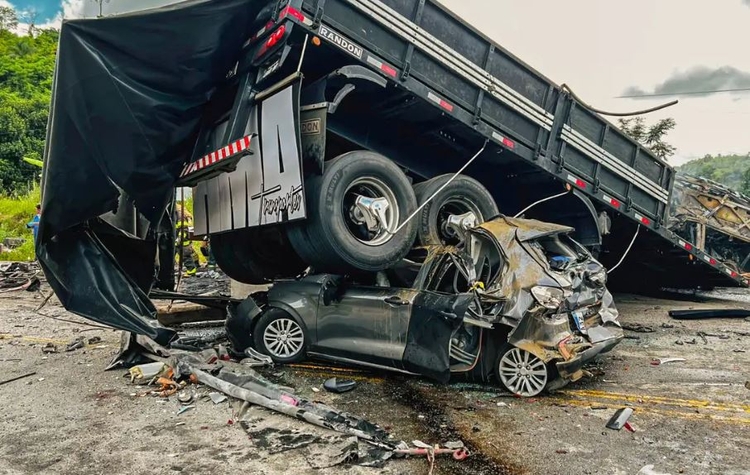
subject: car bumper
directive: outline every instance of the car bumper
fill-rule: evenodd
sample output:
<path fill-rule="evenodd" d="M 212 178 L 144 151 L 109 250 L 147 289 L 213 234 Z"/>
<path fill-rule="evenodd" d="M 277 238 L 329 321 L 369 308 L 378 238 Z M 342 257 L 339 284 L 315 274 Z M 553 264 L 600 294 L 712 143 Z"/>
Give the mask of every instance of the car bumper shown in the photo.
<path fill-rule="evenodd" d="M 574 355 L 571 359 L 557 363 L 556 366 L 561 377 L 568 380 L 575 380 L 580 378 L 580 373 L 583 366 L 600 354 L 608 352 L 614 348 L 624 337 L 621 331 L 616 333 L 613 330 L 611 338 L 599 341 L 588 348 Z"/>

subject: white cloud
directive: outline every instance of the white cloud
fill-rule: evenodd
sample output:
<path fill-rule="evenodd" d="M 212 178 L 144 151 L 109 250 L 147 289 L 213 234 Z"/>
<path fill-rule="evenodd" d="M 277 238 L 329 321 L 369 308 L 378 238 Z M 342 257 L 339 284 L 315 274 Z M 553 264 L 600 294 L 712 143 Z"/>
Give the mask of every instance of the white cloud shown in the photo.
<path fill-rule="evenodd" d="M 85 9 L 85 3 L 87 3 L 87 0 L 62 0 L 62 17 L 66 19 L 71 19 L 80 18 L 84 17 Z M 88 3 L 95 3 L 90 0 L 88 0 Z"/>

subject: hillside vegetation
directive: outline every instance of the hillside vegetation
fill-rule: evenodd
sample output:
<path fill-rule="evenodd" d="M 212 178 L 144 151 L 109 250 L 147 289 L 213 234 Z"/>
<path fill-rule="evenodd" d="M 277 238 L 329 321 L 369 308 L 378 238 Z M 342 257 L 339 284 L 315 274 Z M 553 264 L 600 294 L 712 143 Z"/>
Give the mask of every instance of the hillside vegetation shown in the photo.
<path fill-rule="evenodd" d="M 677 168 L 678 172 L 707 178 L 723 184 L 746 195 L 750 195 L 750 153 L 746 155 L 724 155 L 712 156 L 708 155 L 700 159 L 689 162 Z"/>

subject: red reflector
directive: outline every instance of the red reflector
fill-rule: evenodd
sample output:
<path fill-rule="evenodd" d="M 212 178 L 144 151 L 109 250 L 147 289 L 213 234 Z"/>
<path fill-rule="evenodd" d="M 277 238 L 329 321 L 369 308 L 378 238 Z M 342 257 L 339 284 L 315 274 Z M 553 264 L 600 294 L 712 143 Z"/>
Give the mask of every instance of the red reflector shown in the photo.
<path fill-rule="evenodd" d="M 385 64 L 382 64 L 380 68 L 383 72 L 390 76 L 395 77 L 397 76 L 397 71 L 393 68 Z"/>
<path fill-rule="evenodd" d="M 298 19 L 300 21 L 304 22 L 305 20 L 305 16 L 299 11 L 291 7 L 287 7 L 281 11 L 279 17 L 280 19 L 284 18 L 288 16 Z"/>
<path fill-rule="evenodd" d="M 272 33 L 266 42 L 266 48 L 270 48 L 276 45 L 283 37 L 286 29 L 285 25 L 281 25 L 274 33 Z"/>
<path fill-rule="evenodd" d="M 716 265 L 717 262 L 716 259 L 712 258 L 709 261 L 709 263 L 712 265 Z"/>
<path fill-rule="evenodd" d="M 450 112 L 453 110 L 453 105 L 444 100 L 441 100 L 440 102 L 440 106 Z"/>
<path fill-rule="evenodd" d="M 515 147 L 515 142 L 507 138 L 503 138 L 502 143 L 507 147 L 511 149 L 514 149 Z"/>
<path fill-rule="evenodd" d="M 647 218 L 643 217 L 641 220 L 641 222 L 645 225 L 650 225 L 651 223 L 651 221 Z"/>
<path fill-rule="evenodd" d="M 737 272 L 732 271 L 731 273 L 731 277 L 734 278 L 736 278 L 738 274 L 737 273 Z"/>
<path fill-rule="evenodd" d="M 686 250 L 690 251 L 694 248 L 693 247 L 691 244 L 687 243 L 686 243 L 684 247 L 685 247 Z"/>
<path fill-rule="evenodd" d="M 576 179 L 575 183 L 576 185 L 577 186 L 581 188 L 586 188 L 586 184 L 583 180 L 579 179 Z"/>

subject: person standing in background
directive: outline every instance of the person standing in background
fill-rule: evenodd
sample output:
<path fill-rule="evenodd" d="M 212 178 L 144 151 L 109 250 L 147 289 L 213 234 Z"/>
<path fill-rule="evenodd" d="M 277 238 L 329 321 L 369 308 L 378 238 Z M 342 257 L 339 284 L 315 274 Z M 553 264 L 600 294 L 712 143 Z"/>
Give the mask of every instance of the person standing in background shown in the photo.
<path fill-rule="evenodd" d="M 41 213 L 41 204 L 36 204 L 36 213 L 33 218 L 26 226 L 31 229 L 32 229 L 34 242 L 36 247 L 36 243 L 39 225 Z"/>

